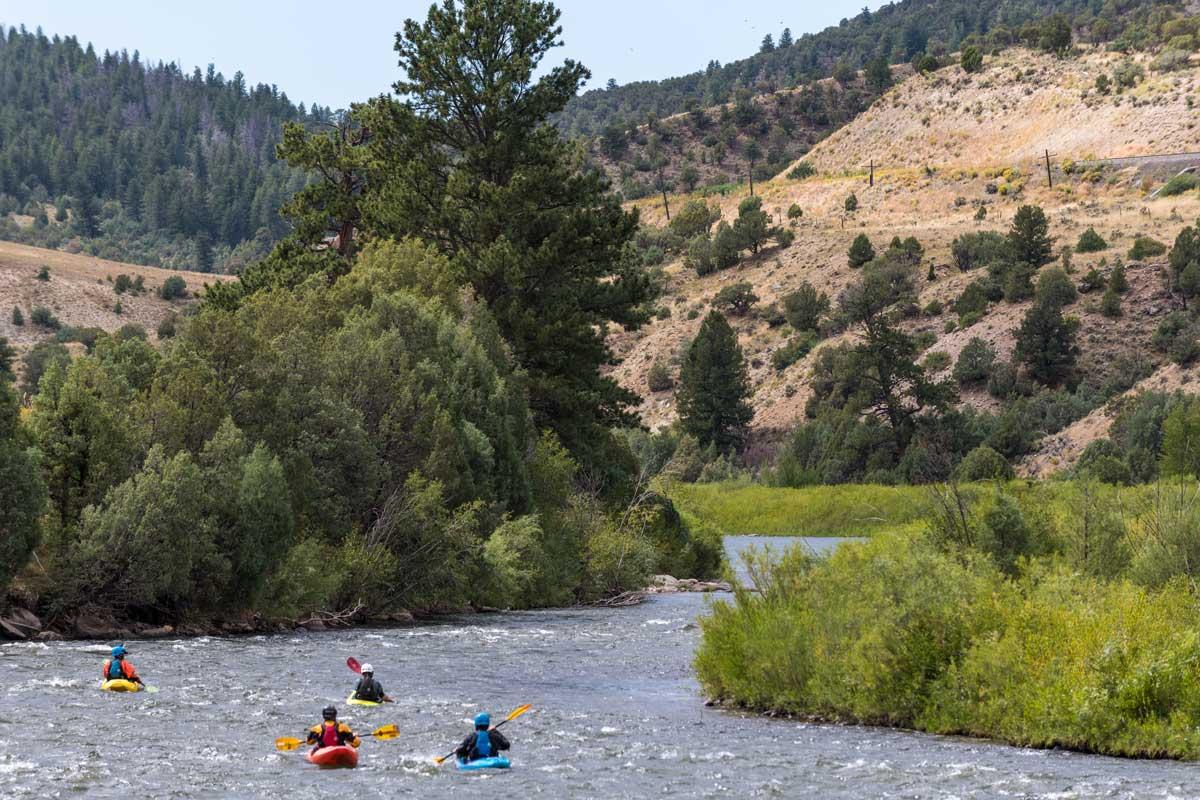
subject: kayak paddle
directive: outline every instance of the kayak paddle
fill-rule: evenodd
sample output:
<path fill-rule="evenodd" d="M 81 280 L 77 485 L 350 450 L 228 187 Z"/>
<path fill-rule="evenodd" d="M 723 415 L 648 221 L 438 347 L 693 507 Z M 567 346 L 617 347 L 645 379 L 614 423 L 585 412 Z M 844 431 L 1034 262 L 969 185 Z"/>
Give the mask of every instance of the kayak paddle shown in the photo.
<path fill-rule="evenodd" d="M 370 733 L 364 734 L 361 736 L 373 737 L 386 740 L 397 738 L 399 734 L 398 726 L 395 724 L 391 724 L 379 728 Z M 294 737 L 280 737 L 275 740 L 275 746 L 278 750 L 285 751 L 290 751 L 295 750 L 307 742 Z"/>
<path fill-rule="evenodd" d="M 355 673 L 361 675 L 362 672 L 360 663 L 353 657 L 348 657 L 346 663 L 349 669 Z"/>
<path fill-rule="evenodd" d="M 517 718 L 528 711 L 532 708 L 532 704 L 525 704 L 513 710 L 506 718 L 490 728 L 489 730 L 495 730 L 508 722 Z M 449 754 L 435 759 L 435 764 L 440 765 L 455 755 L 453 750 Z"/>

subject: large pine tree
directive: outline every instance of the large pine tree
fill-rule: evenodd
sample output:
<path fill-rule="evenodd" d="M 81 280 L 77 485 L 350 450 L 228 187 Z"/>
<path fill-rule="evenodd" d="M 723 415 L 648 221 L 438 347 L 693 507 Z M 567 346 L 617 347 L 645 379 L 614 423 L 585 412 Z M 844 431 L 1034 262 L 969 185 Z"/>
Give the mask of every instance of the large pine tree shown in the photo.
<path fill-rule="evenodd" d="M 747 402 L 751 392 L 745 361 L 735 333 L 721 313 L 712 310 L 704 320 L 697 335 L 689 347 L 680 371 L 680 386 L 676 398 L 682 427 L 705 447 L 712 445 L 722 452 L 727 452 L 739 446 L 744 440 L 745 432 L 754 412 Z"/>

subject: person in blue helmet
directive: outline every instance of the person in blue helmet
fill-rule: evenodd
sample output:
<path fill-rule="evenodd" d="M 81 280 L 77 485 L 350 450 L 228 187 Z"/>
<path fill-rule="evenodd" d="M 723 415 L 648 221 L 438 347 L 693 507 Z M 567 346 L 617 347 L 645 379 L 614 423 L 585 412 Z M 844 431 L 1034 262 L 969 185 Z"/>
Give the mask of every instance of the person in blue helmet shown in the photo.
<path fill-rule="evenodd" d="M 102 670 L 102 681 L 121 680 L 121 679 L 144 685 L 142 680 L 131 663 L 125 659 L 127 651 L 123 644 L 119 644 L 111 649 L 111 658 L 105 661 Z"/>
<path fill-rule="evenodd" d="M 455 752 L 456 757 L 469 762 L 498 755 L 500 751 L 508 750 L 511 746 L 506 737 L 497 730 L 490 729 L 490 715 L 484 712 L 477 715 L 474 719 L 475 730 L 464 739 Z"/>

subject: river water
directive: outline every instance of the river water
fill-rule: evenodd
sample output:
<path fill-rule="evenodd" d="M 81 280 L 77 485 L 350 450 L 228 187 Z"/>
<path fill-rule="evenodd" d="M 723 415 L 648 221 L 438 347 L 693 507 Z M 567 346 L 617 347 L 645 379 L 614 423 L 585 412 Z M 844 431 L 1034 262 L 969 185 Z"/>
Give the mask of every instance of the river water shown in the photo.
<path fill-rule="evenodd" d="M 511 798 L 803 798 L 1200 798 L 1200 771 L 1192 765 L 1104 758 L 870 728 L 801 724 L 707 709 L 689 667 L 708 599 L 698 595 L 662 595 L 633 608 L 542 611 L 466 617 L 415 627 L 312 634 L 130 642 L 131 658 L 158 694 L 118 695 L 98 692 L 96 675 L 105 655 L 99 642 L 0 645 L 0 797 L 150 798 L 449 797 L 500 795 Z M 305 763 L 300 752 L 280 753 L 272 748 L 275 736 L 299 736 L 332 701 L 359 732 L 396 721 L 403 735 L 397 741 L 364 741 L 359 770 L 323 772 Z M 515 768 L 507 773 L 469 774 L 431 764 L 469 731 L 469 718 L 482 707 L 499 716 L 527 701 L 535 708 L 507 727 Z M 344 665 L 347 655 L 371 662 L 396 704 L 375 710 L 343 706 L 355 678 Z M 733 551 L 748 543 L 739 537 L 728 544 Z"/>

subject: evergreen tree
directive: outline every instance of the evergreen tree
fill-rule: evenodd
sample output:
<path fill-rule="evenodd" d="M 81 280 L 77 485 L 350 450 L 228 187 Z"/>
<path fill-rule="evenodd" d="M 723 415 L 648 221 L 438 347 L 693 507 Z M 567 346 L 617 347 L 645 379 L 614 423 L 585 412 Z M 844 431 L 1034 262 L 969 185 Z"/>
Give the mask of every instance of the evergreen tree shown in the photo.
<path fill-rule="evenodd" d="M 723 315 L 713 310 L 705 318 L 697 335 L 690 345 L 681 367 L 676 398 L 683 430 L 696 438 L 703 447 L 714 446 L 719 452 L 728 452 L 738 447 L 743 441 L 746 427 L 753 417 L 753 411 L 746 401 L 751 395 L 748 375 L 742 352 L 734 332 Z"/>
<path fill-rule="evenodd" d="M 881 55 L 867 62 L 865 69 L 865 79 L 867 84 L 873 91 L 881 93 L 887 90 L 892 84 L 892 78 L 891 69 L 886 56 Z"/>
<path fill-rule="evenodd" d="M 779 49 L 786 49 L 792 47 L 794 42 L 790 28 L 785 27 L 782 32 L 779 38 L 778 45 Z"/>
<path fill-rule="evenodd" d="M 1020 207 L 1014 218 L 1013 224 L 1008 235 L 1008 240 L 1018 261 L 1037 267 L 1047 263 L 1053 259 L 1053 241 L 1048 234 L 1048 222 L 1042 209 L 1037 206 L 1025 205 Z"/>
<path fill-rule="evenodd" d="M 849 249 L 848 258 L 849 265 L 853 268 L 859 268 L 875 259 L 876 253 L 868 237 L 864 234 L 858 234 Z"/>
<path fill-rule="evenodd" d="M 1079 325 L 1078 320 L 1064 318 L 1060 305 L 1051 298 L 1037 300 L 1026 314 L 1017 332 L 1014 356 L 1015 360 L 1026 365 L 1032 378 L 1045 385 L 1057 385 L 1068 379 L 1072 373 L 1078 349 L 1075 343 L 1075 335 Z"/>
<path fill-rule="evenodd" d="M 762 39 L 759 52 L 764 53 L 774 52 L 775 46 L 772 35 L 768 32 Z"/>
<path fill-rule="evenodd" d="M 983 59 L 980 50 L 975 45 L 969 45 L 963 49 L 960 63 L 963 70 L 968 73 L 975 73 L 980 71 L 983 66 Z"/>

